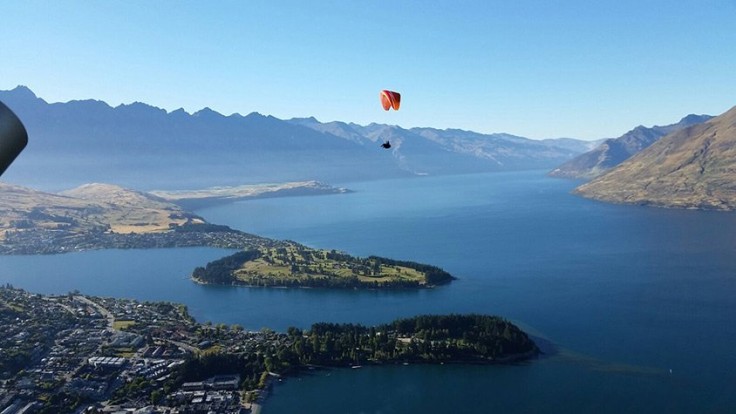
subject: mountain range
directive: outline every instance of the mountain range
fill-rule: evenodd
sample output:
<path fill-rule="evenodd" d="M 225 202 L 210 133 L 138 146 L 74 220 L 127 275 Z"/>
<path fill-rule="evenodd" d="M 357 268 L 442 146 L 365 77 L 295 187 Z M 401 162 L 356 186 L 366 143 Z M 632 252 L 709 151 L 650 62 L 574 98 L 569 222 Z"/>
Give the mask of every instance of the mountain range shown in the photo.
<path fill-rule="evenodd" d="M 52 192 L 90 182 L 109 182 L 144 190 L 176 190 L 261 183 L 319 180 L 334 183 L 422 175 L 450 174 L 559 167 L 549 175 L 579 178 L 599 177 L 575 190 L 581 195 L 602 200 L 673 207 L 736 209 L 736 188 L 734 179 L 736 147 L 736 108 L 715 118 L 705 115 L 688 115 L 673 125 L 635 128 L 622 136 L 601 143 L 566 138 L 535 140 L 503 133 L 485 134 L 456 129 L 410 128 L 374 123 L 365 126 L 337 121 L 322 123 L 312 117 L 284 120 L 256 113 L 224 115 L 207 108 L 191 114 L 181 109 L 169 112 L 140 102 L 112 107 L 103 101 L 85 100 L 49 104 L 22 85 L 10 91 L 0 91 L 0 99 L 22 118 L 30 137 L 28 146 L 2 179 Z M 84 193 L 54 195 L 81 200 Z M 91 212 L 95 208 L 79 205 L 67 208 Z M 390 139 L 393 148 L 384 151 L 379 144 Z M 156 219 L 148 222 L 164 227 L 171 223 Z"/>
<path fill-rule="evenodd" d="M 608 139 L 595 148 L 577 156 L 561 165 L 550 172 L 549 176 L 564 178 L 585 179 L 589 180 L 602 174 L 623 162 L 635 154 L 648 147 L 664 136 L 675 131 L 710 120 L 713 116 L 692 114 L 684 117 L 678 123 L 662 126 L 645 127 L 640 125 L 615 139 Z"/>
<path fill-rule="evenodd" d="M 322 123 L 313 118 L 280 119 L 256 113 L 223 115 L 208 108 L 189 114 L 182 109 L 169 112 L 140 102 L 113 107 L 99 100 L 76 100 L 63 103 L 48 103 L 23 86 L 7 91 L 0 91 L 0 99 L 22 119 L 29 133 L 29 145 L 2 179 L 36 188 L 56 190 L 90 182 L 109 182 L 145 190 L 199 188 L 217 185 L 239 185 L 250 183 L 314 180 L 334 183 L 429 174 L 436 175 L 519 169 L 549 169 L 591 148 L 591 142 L 572 139 L 533 140 L 508 134 L 484 134 L 454 129 L 413 128 L 407 129 L 392 125 L 372 124 L 365 126 L 341 122 Z M 378 144 L 384 140 L 390 140 L 393 148 L 384 151 Z"/>
<path fill-rule="evenodd" d="M 727 210 L 736 209 L 736 106 L 723 114 L 705 122 L 684 128 L 667 135 L 613 169 L 590 182 L 577 188 L 576 193 L 588 197 L 605 201 L 670 207 Z"/>

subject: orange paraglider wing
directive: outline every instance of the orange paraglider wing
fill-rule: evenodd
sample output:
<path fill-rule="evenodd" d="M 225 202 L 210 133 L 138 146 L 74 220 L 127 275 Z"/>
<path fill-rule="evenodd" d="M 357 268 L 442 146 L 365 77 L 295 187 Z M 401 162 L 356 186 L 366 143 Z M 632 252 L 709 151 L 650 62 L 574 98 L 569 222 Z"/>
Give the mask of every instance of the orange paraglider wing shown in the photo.
<path fill-rule="evenodd" d="M 393 96 L 392 104 L 392 108 L 395 110 L 399 110 L 400 105 L 401 95 L 397 92 L 391 92 Z"/>
<path fill-rule="evenodd" d="M 400 106 L 400 101 L 401 97 L 399 93 L 393 91 L 383 90 L 380 94 L 381 103 L 384 110 L 388 111 L 391 108 L 398 110 Z"/>
<path fill-rule="evenodd" d="M 381 104 L 384 110 L 388 111 L 391 107 L 391 103 L 389 95 L 389 91 L 383 90 L 380 94 L 380 96 Z"/>

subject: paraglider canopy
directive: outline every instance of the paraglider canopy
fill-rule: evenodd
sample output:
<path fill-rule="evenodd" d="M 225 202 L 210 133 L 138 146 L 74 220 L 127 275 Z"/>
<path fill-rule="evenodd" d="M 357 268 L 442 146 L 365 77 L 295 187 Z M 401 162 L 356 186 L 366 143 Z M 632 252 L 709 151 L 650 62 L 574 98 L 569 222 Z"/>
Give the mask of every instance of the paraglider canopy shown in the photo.
<path fill-rule="evenodd" d="M 380 93 L 380 98 L 383 109 L 387 111 L 392 108 L 395 110 L 399 110 L 400 105 L 401 95 L 397 92 L 386 90 L 382 90 Z M 392 148 L 390 143 L 387 139 L 381 146 L 382 148 L 387 149 Z"/>
<path fill-rule="evenodd" d="M 382 90 L 380 94 L 380 98 L 383 109 L 387 111 L 392 108 L 395 110 L 399 110 L 400 105 L 401 95 L 397 92 L 386 90 Z"/>

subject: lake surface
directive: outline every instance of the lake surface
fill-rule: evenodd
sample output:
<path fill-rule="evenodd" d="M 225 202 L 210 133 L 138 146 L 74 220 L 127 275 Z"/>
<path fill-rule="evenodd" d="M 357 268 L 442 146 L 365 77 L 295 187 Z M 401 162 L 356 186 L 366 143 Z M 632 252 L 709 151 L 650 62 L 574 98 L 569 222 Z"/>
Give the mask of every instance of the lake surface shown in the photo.
<path fill-rule="evenodd" d="M 333 291 L 314 289 L 270 289 L 199 286 L 187 280 L 192 269 L 228 252 L 209 248 L 98 251 L 54 256 L 0 257 L 0 281 L 41 293 L 64 293 L 76 289 L 89 294 L 184 302 L 198 320 L 240 324 L 249 329 L 303 327 L 319 321 L 379 323 L 423 313 L 476 312 L 502 315 L 555 345 L 557 354 L 517 366 L 395 366 L 327 371 L 289 380 L 275 388 L 263 411 L 267 414 L 303 411 L 352 413 L 447 412 L 736 412 L 736 395 L 731 391 L 736 381 L 736 312 L 736 214 L 658 209 L 604 204 L 569 195 L 573 182 L 546 178 L 541 171 L 405 179 L 343 184 L 356 192 L 350 194 L 254 200 L 199 210 L 208 220 L 269 237 L 295 240 L 313 247 L 332 248 L 363 256 L 372 254 L 436 264 L 461 279 L 447 286 L 424 291 Z"/>

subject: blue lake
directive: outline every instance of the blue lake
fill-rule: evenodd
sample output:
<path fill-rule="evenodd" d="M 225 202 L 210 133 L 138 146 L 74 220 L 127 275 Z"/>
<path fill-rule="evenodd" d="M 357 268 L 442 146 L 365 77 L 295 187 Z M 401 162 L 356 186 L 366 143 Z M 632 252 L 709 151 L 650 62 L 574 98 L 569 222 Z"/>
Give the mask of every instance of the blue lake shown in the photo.
<path fill-rule="evenodd" d="M 199 210 L 206 219 L 264 236 L 293 240 L 315 247 L 336 249 L 363 256 L 372 254 L 436 264 L 460 278 L 450 285 L 424 291 L 333 291 L 313 289 L 260 289 L 199 286 L 187 280 L 192 268 L 224 255 L 227 251 L 208 248 L 98 251 L 52 256 L 0 257 L 0 281 L 40 293 L 64 293 L 76 289 L 89 294 L 184 302 L 198 320 L 240 324 L 250 329 L 304 327 L 319 321 L 379 323 L 422 313 L 478 312 L 502 315 L 557 346 L 558 354 L 517 366 L 488 367 L 444 366 L 395 366 L 331 371 L 289 380 L 276 388 L 263 411 L 268 414 L 298 412 L 394 413 L 405 412 L 620 412 L 625 411 L 672 412 L 736 412 L 736 396 L 731 392 L 736 380 L 736 325 L 732 321 L 736 311 L 736 214 L 659 209 L 604 204 L 569 195 L 573 182 L 550 179 L 539 171 L 404 179 L 344 184 L 356 192 L 338 195 L 254 200 Z"/>

